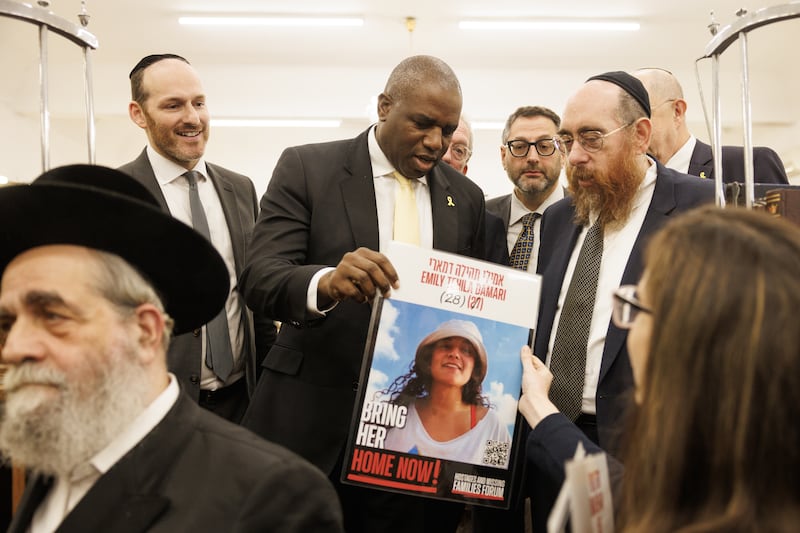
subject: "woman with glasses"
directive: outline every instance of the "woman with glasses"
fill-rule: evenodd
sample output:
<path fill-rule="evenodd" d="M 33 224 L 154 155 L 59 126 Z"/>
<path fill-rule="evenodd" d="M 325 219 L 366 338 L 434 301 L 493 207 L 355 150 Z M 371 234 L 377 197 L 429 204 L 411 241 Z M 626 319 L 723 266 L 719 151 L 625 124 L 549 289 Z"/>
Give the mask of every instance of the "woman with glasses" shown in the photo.
<path fill-rule="evenodd" d="M 800 330 L 791 320 L 800 308 L 800 229 L 788 222 L 754 211 L 705 207 L 675 219 L 653 238 L 646 251 L 644 273 L 637 287 L 621 287 L 614 295 L 613 320 L 618 327 L 629 329 L 628 346 L 635 384 L 636 410 L 630 414 L 623 451 L 624 473 L 615 458 L 609 458 L 610 469 L 623 477 L 615 498 L 620 532 L 723 531 L 797 531 L 800 526 L 800 372 Z M 579 441 L 589 453 L 600 451 L 547 399 L 552 374 L 526 347 L 522 349 L 523 393 L 518 407 L 532 428 L 527 445 L 527 459 L 550 477 L 531 482 L 562 484 L 564 461 L 571 458 Z"/>

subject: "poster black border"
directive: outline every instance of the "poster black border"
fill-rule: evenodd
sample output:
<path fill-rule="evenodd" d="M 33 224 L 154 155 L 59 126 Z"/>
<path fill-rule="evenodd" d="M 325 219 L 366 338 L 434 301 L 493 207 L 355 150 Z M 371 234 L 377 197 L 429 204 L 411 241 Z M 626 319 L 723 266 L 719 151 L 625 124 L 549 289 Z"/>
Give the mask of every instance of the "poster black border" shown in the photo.
<path fill-rule="evenodd" d="M 373 301 L 370 322 L 363 356 L 358 389 L 350 424 L 340 479 L 342 483 L 368 488 L 433 499 L 507 510 L 519 492 L 522 481 L 524 466 L 520 463 L 524 450 L 527 433 L 524 429 L 525 421 L 518 411 L 516 415 L 508 468 L 504 469 L 443 459 L 423 458 L 427 461 L 435 462 L 438 473 L 434 485 L 390 481 L 382 477 L 360 474 L 349 468 L 357 450 L 394 455 L 398 461 L 411 458 L 418 459 L 416 456 L 394 451 L 384 451 L 355 445 L 355 440 L 367 392 L 367 384 L 372 365 L 379 326 L 385 299 L 378 294 Z M 504 480 L 504 489 L 502 498 L 492 495 L 479 495 L 454 492 L 452 489 L 456 473 L 495 480 L 500 479 Z M 528 346 L 532 343 L 534 329 L 529 329 Z M 518 399 L 522 391 L 518 391 Z"/>

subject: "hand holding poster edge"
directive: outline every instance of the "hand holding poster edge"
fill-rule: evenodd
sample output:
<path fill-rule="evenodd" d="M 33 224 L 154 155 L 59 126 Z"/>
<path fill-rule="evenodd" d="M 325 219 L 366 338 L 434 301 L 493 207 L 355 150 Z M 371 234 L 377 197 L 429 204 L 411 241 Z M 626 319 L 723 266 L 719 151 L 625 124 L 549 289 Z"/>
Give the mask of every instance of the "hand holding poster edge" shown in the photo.
<path fill-rule="evenodd" d="M 504 280 L 523 279 L 509 285 L 514 287 L 512 302 L 517 298 L 529 310 L 531 301 L 537 306 L 540 281 L 538 277 L 508 268 L 446 253 L 410 247 L 390 256 L 400 275 L 402 290 L 395 292 L 389 300 L 376 297 L 366 345 L 359 390 L 342 477 L 343 482 L 406 493 L 498 507 L 509 507 L 512 482 L 519 477 L 522 469 L 508 468 L 516 464 L 514 457 L 522 447 L 519 441 L 521 424 L 516 411 L 521 373 L 516 355 L 520 346 L 531 342 L 531 331 L 536 319 L 535 312 L 527 317 L 529 324 L 522 326 L 494 320 L 494 315 L 511 316 L 519 323 L 520 309 L 503 312 L 496 304 L 487 305 L 485 310 L 472 309 L 464 316 L 462 307 L 451 311 L 452 305 L 430 291 L 431 285 L 423 282 L 422 270 L 432 265 L 449 269 L 450 274 L 460 274 L 486 296 L 486 286 L 493 283 L 496 289 L 506 289 Z M 427 442 L 409 449 L 393 450 L 385 447 L 390 432 L 397 432 L 397 423 L 414 413 L 413 405 L 399 408 L 383 398 L 380 402 L 373 401 L 376 390 L 373 373 L 380 374 L 381 364 L 372 365 L 386 358 L 399 358 L 399 353 L 385 353 L 387 332 L 406 340 L 403 352 L 407 359 L 421 336 L 434 338 L 437 325 L 441 328 L 446 324 L 456 323 L 454 331 L 474 344 L 484 341 L 496 351 L 503 341 L 512 343 L 509 371 L 517 375 L 514 386 L 509 385 L 505 395 L 514 400 L 501 402 L 513 412 L 512 432 L 516 437 L 510 442 L 495 441 L 489 453 L 484 450 L 482 456 L 458 459 L 425 448 Z M 488 428 L 488 420 L 495 418 L 493 410 L 480 406 L 475 409 L 482 417 L 479 423 Z M 407 320 L 395 323 L 403 315 L 413 315 L 419 321 L 412 328 Z M 499 356 L 489 352 L 489 368 L 502 366 L 493 362 Z M 502 388 L 504 380 L 491 382 L 492 392 Z M 415 284 L 426 285 L 421 291 L 415 290 Z M 514 305 L 507 302 L 499 302 L 502 306 Z M 383 375 L 385 387 L 389 376 Z"/>

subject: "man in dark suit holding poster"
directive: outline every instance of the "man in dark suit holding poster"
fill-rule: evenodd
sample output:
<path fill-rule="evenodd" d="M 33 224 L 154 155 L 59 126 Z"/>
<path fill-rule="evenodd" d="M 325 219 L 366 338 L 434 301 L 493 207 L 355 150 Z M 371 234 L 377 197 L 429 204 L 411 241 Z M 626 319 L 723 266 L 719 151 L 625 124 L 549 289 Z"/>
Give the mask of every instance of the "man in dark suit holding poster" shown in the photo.
<path fill-rule="evenodd" d="M 378 101 L 378 123 L 353 139 L 288 148 L 282 154 L 264 196 L 241 283 L 249 307 L 283 322 L 276 343 L 265 358 L 263 374 L 242 424 L 262 435 L 297 452 L 327 473 L 337 486 L 343 505 L 347 531 L 454 531 L 462 507 L 341 485 L 339 481 L 342 459 L 355 402 L 373 298 L 378 292 L 388 295 L 398 282 L 394 268 L 382 252 L 393 239 L 479 258 L 484 258 L 484 194 L 473 182 L 440 161 L 459 122 L 462 100 L 460 86 L 452 69 L 442 61 L 429 55 L 406 58 L 393 70 Z M 404 199 L 408 184 L 412 193 L 409 204 Z"/>

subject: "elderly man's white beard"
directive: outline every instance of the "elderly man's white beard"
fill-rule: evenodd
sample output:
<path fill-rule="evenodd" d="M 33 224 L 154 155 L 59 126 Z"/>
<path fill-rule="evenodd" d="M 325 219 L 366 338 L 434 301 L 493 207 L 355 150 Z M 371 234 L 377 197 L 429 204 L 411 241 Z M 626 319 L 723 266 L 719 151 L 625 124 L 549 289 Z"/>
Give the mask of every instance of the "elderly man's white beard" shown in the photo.
<path fill-rule="evenodd" d="M 8 369 L 4 379 L 4 386 L 7 394 L 4 412 L 0 424 L 0 452 L 14 463 L 46 475 L 67 476 L 78 466 L 83 464 L 105 447 L 144 409 L 148 383 L 146 373 L 136 358 L 135 347 L 130 341 L 119 341 L 111 344 L 109 357 L 103 361 L 103 367 L 87 369 L 80 381 L 69 383 L 62 373 L 41 363 L 26 362 Z M 53 384 L 57 387 L 35 385 L 18 388 L 24 383 Z"/>

